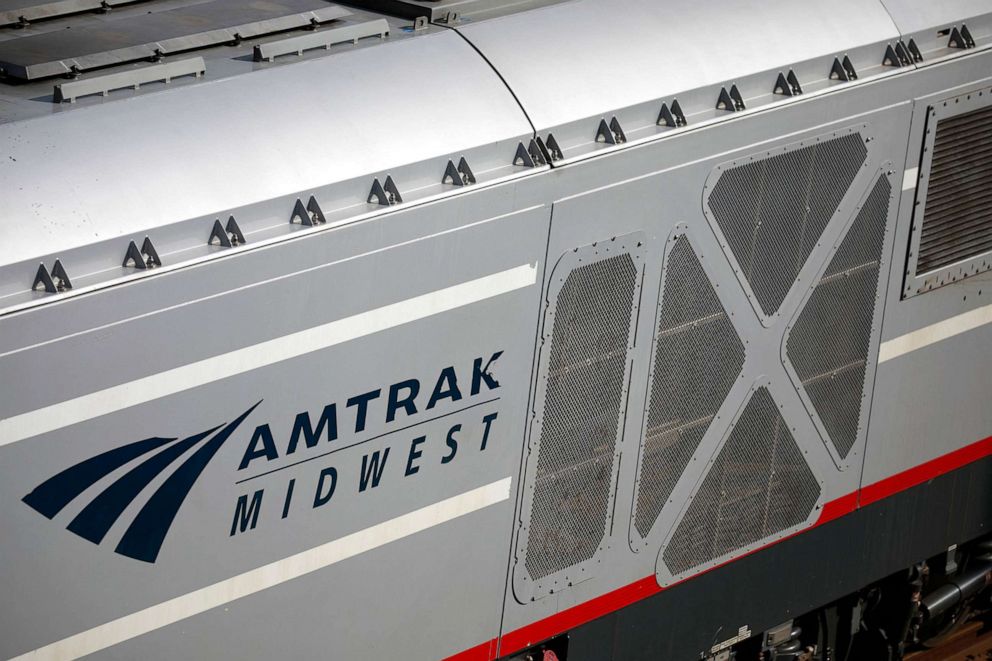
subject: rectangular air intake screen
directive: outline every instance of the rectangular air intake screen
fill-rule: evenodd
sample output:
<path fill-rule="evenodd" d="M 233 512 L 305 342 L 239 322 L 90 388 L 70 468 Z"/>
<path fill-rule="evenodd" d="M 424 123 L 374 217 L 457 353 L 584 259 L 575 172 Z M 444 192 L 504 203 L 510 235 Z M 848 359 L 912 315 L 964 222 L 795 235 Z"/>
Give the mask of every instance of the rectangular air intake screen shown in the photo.
<path fill-rule="evenodd" d="M 552 273 L 538 379 L 538 391 L 526 479 L 527 491 L 517 578 L 519 587 L 528 595 L 554 592 L 579 579 L 601 547 L 608 530 L 616 471 L 619 440 L 622 434 L 628 376 L 628 352 L 632 339 L 640 271 L 639 240 L 617 239 L 581 248 L 565 254 Z"/>
<path fill-rule="evenodd" d="M 992 268 L 992 108 L 989 90 L 974 92 L 942 102 L 929 108 L 917 194 L 905 294 L 911 295 L 939 287 Z"/>

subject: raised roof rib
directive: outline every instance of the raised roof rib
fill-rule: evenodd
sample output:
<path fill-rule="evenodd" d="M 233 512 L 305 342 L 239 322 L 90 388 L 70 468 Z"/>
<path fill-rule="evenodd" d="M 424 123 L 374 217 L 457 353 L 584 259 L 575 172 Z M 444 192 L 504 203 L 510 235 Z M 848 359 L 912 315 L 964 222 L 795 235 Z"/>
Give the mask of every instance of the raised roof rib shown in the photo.
<path fill-rule="evenodd" d="M 351 10 L 322 0 L 274 0 L 263 3 L 246 3 L 239 0 L 215 0 L 205 3 L 168 11 L 144 14 L 107 22 L 103 25 L 49 32 L 0 42 L 0 66 L 7 75 L 27 80 L 59 75 L 177 53 L 329 21 L 349 15 Z"/>
<path fill-rule="evenodd" d="M 86 11 L 105 10 L 116 6 L 138 2 L 143 0 L 1 0 L 0 5 L 0 26 L 12 24 L 23 24 L 38 20 L 48 19 Z"/>

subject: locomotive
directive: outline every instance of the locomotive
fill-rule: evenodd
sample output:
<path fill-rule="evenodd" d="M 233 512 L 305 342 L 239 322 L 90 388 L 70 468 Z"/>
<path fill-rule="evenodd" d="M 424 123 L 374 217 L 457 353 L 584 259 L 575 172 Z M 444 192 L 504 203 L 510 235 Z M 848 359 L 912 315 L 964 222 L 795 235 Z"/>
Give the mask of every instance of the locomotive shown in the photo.
<path fill-rule="evenodd" d="M 0 3 L 0 651 L 3 659 L 394 659 L 464 661 L 892 660 L 939 643 L 989 607 L 992 546 L 992 6 L 985 0 L 837 0 L 831 3 L 623 0 L 16 0 Z"/>

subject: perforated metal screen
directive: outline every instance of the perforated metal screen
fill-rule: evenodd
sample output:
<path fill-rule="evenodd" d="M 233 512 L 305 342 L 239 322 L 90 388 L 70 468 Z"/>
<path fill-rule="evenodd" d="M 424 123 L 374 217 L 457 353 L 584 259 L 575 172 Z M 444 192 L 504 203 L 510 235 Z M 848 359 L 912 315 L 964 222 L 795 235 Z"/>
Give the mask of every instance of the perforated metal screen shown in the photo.
<path fill-rule="evenodd" d="M 536 477 L 526 542 L 525 565 L 530 578 L 537 580 L 593 557 L 606 534 L 616 445 L 621 425 L 627 356 L 638 270 L 630 254 L 624 253 L 575 268 L 566 278 L 553 307 L 553 327 L 546 373 L 543 377 L 544 403 L 541 417 Z"/>
<path fill-rule="evenodd" d="M 852 133 L 840 137 L 819 141 L 797 149 L 732 167 L 721 174 L 708 200 L 709 208 L 764 314 L 771 315 L 777 311 L 866 158 L 867 150 L 861 134 Z"/>
<path fill-rule="evenodd" d="M 691 246 L 685 235 L 677 239 L 667 261 L 662 299 L 657 328 L 655 353 L 649 409 L 641 453 L 637 491 L 635 526 L 642 538 L 648 535 L 719 408 L 740 372 L 744 362 L 744 347 Z"/>
<path fill-rule="evenodd" d="M 706 476 L 663 553 L 664 562 L 674 576 L 734 551 L 742 549 L 802 522 L 809 516 L 820 494 L 820 488 L 767 388 L 760 388 L 755 391 Z"/>
<path fill-rule="evenodd" d="M 857 439 L 861 413 L 867 360 L 874 316 L 882 249 L 892 187 L 887 177 L 881 175 L 790 332 L 787 344 L 787 355 L 840 457 L 846 457 Z"/>

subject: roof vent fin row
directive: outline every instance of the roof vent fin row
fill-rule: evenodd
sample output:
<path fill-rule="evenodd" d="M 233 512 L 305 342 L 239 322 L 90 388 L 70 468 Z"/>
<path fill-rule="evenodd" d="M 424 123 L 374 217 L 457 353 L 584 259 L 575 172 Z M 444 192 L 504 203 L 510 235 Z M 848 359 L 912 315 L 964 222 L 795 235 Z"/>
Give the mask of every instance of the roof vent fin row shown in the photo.
<path fill-rule="evenodd" d="M 360 39 L 375 36 L 382 39 L 389 35 L 389 27 L 386 19 L 377 19 L 371 21 L 324 30 L 320 30 L 299 36 L 290 37 L 277 41 L 254 46 L 253 57 L 255 62 L 266 61 L 271 62 L 280 56 L 292 54 L 302 56 L 305 51 L 320 48 L 328 50 L 335 45 L 350 42 L 357 45 Z"/>

